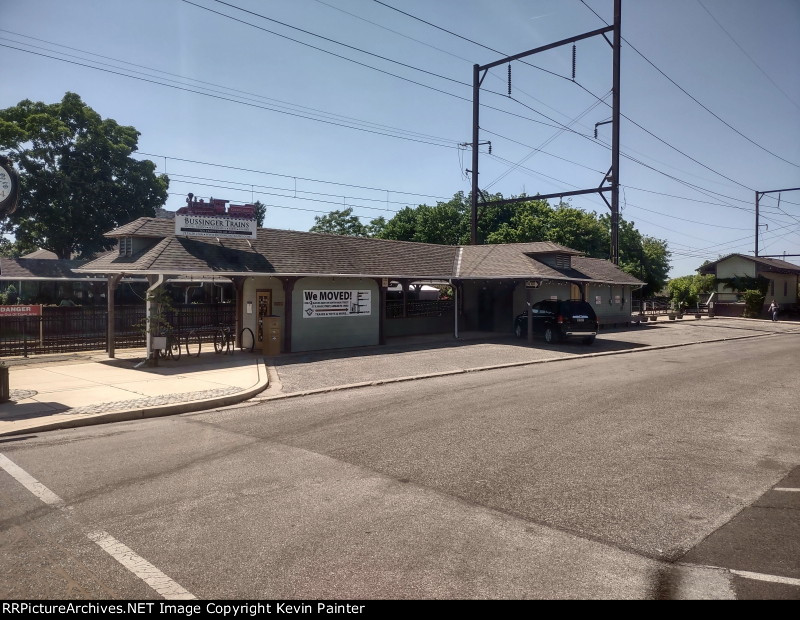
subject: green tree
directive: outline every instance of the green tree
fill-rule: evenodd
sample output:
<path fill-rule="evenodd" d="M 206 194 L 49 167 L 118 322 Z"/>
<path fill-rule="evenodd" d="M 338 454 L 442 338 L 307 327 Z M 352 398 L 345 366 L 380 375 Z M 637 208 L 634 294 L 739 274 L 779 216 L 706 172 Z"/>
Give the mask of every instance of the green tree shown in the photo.
<path fill-rule="evenodd" d="M 142 216 L 154 216 L 157 208 L 165 204 L 169 179 L 164 175 L 156 175 L 154 162 L 129 157 L 137 148 L 139 133 L 134 127 L 120 125 L 112 119 L 103 119 L 74 93 L 67 92 L 60 103 L 50 104 L 25 100 L 17 105 L 0 111 L 0 151 L 13 161 L 20 172 L 20 204 L 4 225 L 6 232 L 13 232 L 18 241 L 53 251 L 59 258 L 86 257 L 113 246 L 114 241 L 102 236 L 108 230 Z"/>
<path fill-rule="evenodd" d="M 433 206 L 425 205 L 420 205 L 414 208 L 407 207 L 399 211 L 393 218 L 388 221 L 377 236 L 385 239 L 454 245 L 467 242 L 469 238 L 469 216 L 468 205 L 463 193 L 459 192 L 449 202 L 440 202 Z"/>
<path fill-rule="evenodd" d="M 13 241 L 13 242 L 6 238 L 0 236 L 0 256 L 12 258 L 17 258 L 25 254 L 35 251 L 37 248 L 30 244 L 23 243 L 18 240 Z"/>
<path fill-rule="evenodd" d="M 366 225 L 362 224 L 358 216 L 353 215 L 353 210 L 351 206 L 345 209 L 333 211 L 323 216 L 315 216 L 315 223 L 309 230 L 312 232 L 334 234 L 338 235 L 363 237 L 367 236 L 367 230 Z"/>
<path fill-rule="evenodd" d="M 258 228 L 263 227 L 266 215 L 266 205 L 258 201 L 254 202 L 255 210 L 255 216 Z"/>
<path fill-rule="evenodd" d="M 668 281 L 667 285 L 674 307 L 691 307 L 696 306 L 699 301 L 701 295 L 711 293 L 714 289 L 715 283 L 715 279 L 713 275 L 703 275 L 695 274 L 674 278 Z"/>
<path fill-rule="evenodd" d="M 368 237 L 379 237 L 385 228 L 387 224 L 386 219 L 382 216 L 381 216 L 370 221 L 370 222 L 366 227 L 366 232 Z"/>

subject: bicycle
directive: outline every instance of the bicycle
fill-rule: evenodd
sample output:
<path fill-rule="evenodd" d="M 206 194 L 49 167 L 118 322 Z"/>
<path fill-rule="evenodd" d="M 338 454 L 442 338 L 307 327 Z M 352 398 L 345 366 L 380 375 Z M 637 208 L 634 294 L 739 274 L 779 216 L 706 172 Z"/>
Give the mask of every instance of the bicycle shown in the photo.
<path fill-rule="evenodd" d="M 180 360 L 181 354 L 180 336 L 176 334 L 168 334 L 166 337 L 166 348 L 159 351 L 159 356 L 163 359 L 170 359 L 176 361 Z"/>
<path fill-rule="evenodd" d="M 255 338 L 253 332 L 250 328 L 245 327 L 239 332 L 239 336 L 238 343 L 239 349 L 247 349 L 249 348 L 249 352 L 252 353 L 254 349 L 255 345 Z M 249 332 L 249 347 L 244 344 L 245 342 L 245 332 Z"/>
<path fill-rule="evenodd" d="M 229 326 L 225 326 L 217 329 L 214 334 L 214 349 L 217 354 L 224 352 L 227 353 L 232 353 L 233 343 L 233 335 Z"/>
<path fill-rule="evenodd" d="M 185 344 L 186 348 L 187 355 L 192 356 L 198 357 L 200 356 L 202 341 L 200 336 L 197 331 L 192 330 L 187 336 Z"/>

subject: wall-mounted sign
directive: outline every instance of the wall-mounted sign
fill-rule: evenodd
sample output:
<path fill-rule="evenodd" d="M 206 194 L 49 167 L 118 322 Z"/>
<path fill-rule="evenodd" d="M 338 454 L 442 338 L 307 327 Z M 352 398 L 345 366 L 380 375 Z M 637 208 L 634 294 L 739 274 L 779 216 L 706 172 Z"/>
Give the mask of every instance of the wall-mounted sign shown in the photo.
<path fill-rule="evenodd" d="M 352 316 L 371 316 L 371 290 L 305 290 L 302 292 L 303 298 L 303 318 L 318 318 Z"/>
<path fill-rule="evenodd" d="M 0 317 L 9 317 L 13 316 L 17 317 L 28 316 L 42 316 L 42 305 L 0 305 Z"/>
<path fill-rule="evenodd" d="M 537 280 L 527 280 L 525 283 L 525 287 L 528 288 L 537 288 L 541 285 L 541 281 Z"/>
<path fill-rule="evenodd" d="M 256 220 L 236 217 L 216 216 L 184 215 L 179 214 L 175 215 L 175 236 L 250 239 L 257 239 L 257 229 Z"/>

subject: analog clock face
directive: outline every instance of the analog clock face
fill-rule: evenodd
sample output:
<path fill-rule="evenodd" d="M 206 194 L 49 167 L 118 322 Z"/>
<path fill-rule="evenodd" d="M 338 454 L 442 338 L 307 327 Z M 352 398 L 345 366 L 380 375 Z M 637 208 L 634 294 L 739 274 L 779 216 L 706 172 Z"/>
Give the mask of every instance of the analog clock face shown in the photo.
<path fill-rule="evenodd" d="M 0 202 L 4 201 L 12 192 L 12 181 L 11 176 L 7 170 L 4 167 L 0 166 Z"/>

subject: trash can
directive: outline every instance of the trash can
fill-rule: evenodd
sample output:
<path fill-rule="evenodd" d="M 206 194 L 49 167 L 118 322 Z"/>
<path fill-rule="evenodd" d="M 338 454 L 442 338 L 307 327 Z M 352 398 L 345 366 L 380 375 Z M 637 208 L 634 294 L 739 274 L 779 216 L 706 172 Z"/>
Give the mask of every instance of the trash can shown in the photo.
<path fill-rule="evenodd" d="M 281 342 L 282 338 L 281 321 L 280 317 L 274 316 L 264 317 L 263 328 L 264 332 L 262 342 L 262 351 L 264 355 L 271 356 L 279 355 L 281 350 Z"/>
<path fill-rule="evenodd" d="M 0 362 L 0 402 L 7 402 L 10 398 L 9 372 L 9 368 L 4 362 Z"/>

